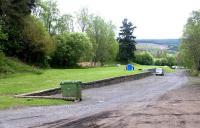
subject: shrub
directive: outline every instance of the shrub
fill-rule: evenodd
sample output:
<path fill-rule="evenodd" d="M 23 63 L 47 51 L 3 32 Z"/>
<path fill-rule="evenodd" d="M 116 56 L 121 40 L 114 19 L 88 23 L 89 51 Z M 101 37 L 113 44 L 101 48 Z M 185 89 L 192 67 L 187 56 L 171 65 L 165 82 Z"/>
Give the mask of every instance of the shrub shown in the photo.
<path fill-rule="evenodd" d="M 154 65 L 159 66 L 161 66 L 161 61 L 159 60 L 155 60 Z"/>
<path fill-rule="evenodd" d="M 167 66 L 168 64 L 168 62 L 166 58 L 164 58 L 160 60 L 160 66 Z"/>
<path fill-rule="evenodd" d="M 176 61 L 175 57 L 168 56 L 165 58 L 163 58 L 159 60 L 155 60 L 154 64 L 158 66 L 170 66 L 170 67 L 174 65 L 176 65 Z"/>
<path fill-rule="evenodd" d="M 76 66 L 80 59 L 84 60 L 85 59 L 90 59 L 92 52 L 91 54 L 92 45 L 88 38 L 85 34 L 81 33 L 66 33 L 61 35 L 60 35 L 56 37 L 56 49 L 54 53 L 53 53 L 51 57 L 52 57 L 51 62 L 50 62 L 52 67 L 61 67 Z"/>
<path fill-rule="evenodd" d="M 146 65 L 152 65 L 153 63 L 153 57 L 149 54 L 151 53 L 144 52 L 142 53 L 137 53 L 135 56 L 135 62 L 139 64 Z"/>
<path fill-rule="evenodd" d="M 168 63 L 167 62 L 167 66 L 171 66 L 169 67 L 176 65 L 176 58 L 171 56 L 167 56 L 166 58 Z"/>

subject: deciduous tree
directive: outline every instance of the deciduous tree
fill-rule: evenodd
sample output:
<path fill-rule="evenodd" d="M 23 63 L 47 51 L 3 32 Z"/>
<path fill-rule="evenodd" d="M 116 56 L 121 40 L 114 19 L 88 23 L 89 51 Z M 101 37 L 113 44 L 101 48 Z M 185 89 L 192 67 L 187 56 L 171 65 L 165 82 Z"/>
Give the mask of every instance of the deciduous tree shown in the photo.
<path fill-rule="evenodd" d="M 36 9 L 34 13 L 44 24 L 44 25 L 49 33 L 52 35 L 56 33 L 56 23 L 59 17 L 59 10 L 57 6 L 57 2 L 54 0 L 48 0 L 44 1 L 40 1 L 36 4 L 38 5 L 37 10 Z"/>
<path fill-rule="evenodd" d="M 88 8 L 83 8 L 78 11 L 80 12 L 77 12 L 76 19 L 77 17 L 77 22 L 81 30 L 81 32 L 85 32 L 89 26 L 90 20 L 90 19 L 92 16 L 93 15 L 89 14 Z"/>
<path fill-rule="evenodd" d="M 193 11 L 192 15 L 188 19 L 187 24 L 185 26 L 180 49 L 180 54 L 181 60 L 183 65 L 193 70 L 200 71 L 200 11 Z"/>
<path fill-rule="evenodd" d="M 22 32 L 22 35 L 24 39 L 23 41 L 24 43 L 22 50 L 21 48 L 20 58 L 25 61 L 29 63 L 38 65 L 39 66 L 48 66 L 48 56 L 54 51 L 55 47 L 55 45 L 51 37 L 44 27 L 42 23 L 39 20 L 32 16 L 28 16 L 24 19 L 25 21 L 25 26 Z"/>
<path fill-rule="evenodd" d="M 57 47 L 55 51 L 52 56 L 51 65 L 51 66 L 56 67 L 63 67 L 72 66 L 76 66 L 80 59 L 85 59 L 85 57 L 91 57 L 92 45 L 89 39 L 86 34 L 80 33 L 65 33 L 61 35 L 58 35 L 56 38 L 56 47 Z"/>
<path fill-rule="evenodd" d="M 68 14 L 65 14 L 63 15 L 59 18 L 58 19 L 55 26 L 56 30 L 56 33 L 61 34 L 65 33 L 66 32 L 74 32 L 74 19 L 72 15 Z"/>
<path fill-rule="evenodd" d="M 93 45 L 93 54 L 94 52 L 93 60 L 91 61 L 96 62 L 101 62 L 102 66 L 106 61 L 115 59 L 118 51 L 118 45 L 115 39 L 114 28 L 115 27 L 111 24 L 113 23 L 107 23 L 105 20 L 98 16 L 95 16 L 90 24 L 89 28 L 87 30 L 87 34 L 89 37 Z"/>

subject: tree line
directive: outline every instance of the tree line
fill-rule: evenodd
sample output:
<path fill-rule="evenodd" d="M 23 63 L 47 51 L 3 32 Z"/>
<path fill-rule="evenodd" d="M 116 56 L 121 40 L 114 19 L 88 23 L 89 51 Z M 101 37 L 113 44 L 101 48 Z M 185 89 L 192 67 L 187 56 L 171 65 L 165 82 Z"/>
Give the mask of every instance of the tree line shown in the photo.
<path fill-rule="evenodd" d="M 180 65 L 182 65 L 187 68 L 192 70 L 191 71 L 195 74 L 193 75 L 198 75 L 200 70 L 200 10 L 196 11 L 193 11 L 191 15 L 188 19 L 186 24 L 184 28 L 183 35 L 181 39 L 180 53 L 178 55 L 178 61 Z"/>
<path fill-rule="evenodd" d="M 126 19 L 123 20 L 121 30 L 117 39 L 116 40 L 115 33 L 116 28 L 111 21 L 106 21 L 103 17 L 90 13 L 87 8 L 83 8 L 73 14 L 65 14 L 61 15 L 57 6 L 57 2 L 54 0 L 0 0 L 0 50 L 7 56 L 15 57 L 29 64 L 44 67 L 63 67 L 76 66 L 78 62 L 90 61 L 95 63 L 100 62 L 102 66 L 108 61 L 113 61 L 118 60 L 125 63 L 134 59 L 135 43 L 135 37 L 133 36 L 133 32 L 136 27 Z"/>

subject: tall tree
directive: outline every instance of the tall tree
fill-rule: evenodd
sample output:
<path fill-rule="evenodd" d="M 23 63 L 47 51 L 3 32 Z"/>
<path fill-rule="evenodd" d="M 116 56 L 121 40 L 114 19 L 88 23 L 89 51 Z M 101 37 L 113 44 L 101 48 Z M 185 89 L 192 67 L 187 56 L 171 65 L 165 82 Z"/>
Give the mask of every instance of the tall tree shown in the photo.
<path fill-rule="evenodd" d="M 187 24 L 185 26 L 184 30 L 181 44 L 180 48 L 180 52 L 179 56 L 181 57 L 181 61 L 183 65 L 191 69 L 196 71 L 200 71 L 200 11 L 193 11 L 192 15 L 188 19 Z"/>
<path fill-rule="evenodd" d="M 65 32 L 74 32 L 74 19 L 72 15 L 68 14 L 65 14 L 61 16 L 57 21 L 56 26 L 55 24 L 56 29 L 56 33 L 61 34 L 63 34 Z"/>
<path fill-rule="evenodd" d="M 26 62 L 40 66 L 48 66 L 48 56 L 54 51 L 55 47 L 55 45 L 51 37 L 47 31 L 46 30 L 41 21 L 40 21 L 36 18 L 33 16 L 26 16 L 28 17 L 24 18 L 25 27 L 22 32 L 22 36 L 24 37 L 23 43 L 24 42 L 23 48 L 21 50 L 21 54 L 20 58 Z"/>
<path fill-rule="evenodd" d="M 97 16 L 95 16 L 90 24 L 89 28 L 87 30 L 87 34 L 89 37 L 93 45 L 93 51 L 94 55 L 93 58 L 93 62 L 101 62 L 102 66 L 106 61 L 115 59 L 118 49 L 118 45 L 116 39 L 115 41 L 114 26 L 110 23 L 108 23 L 104 21 L 101 17 Z"/>
<path fill-rule="evenodd" d="M 56 30 L 56 23 L 59 17 L 59 9 L 57 7 L 57 2 L 54 0 L 48 0 L 44 1 L 38 1 L 37 3 L 38 7 L 37 8 L 34 12 L 34 16 L 35 14 L 44 24 L 44 25 L 49 33 L 51 34 L 55 34 Z"/>
<path fill-rule="evenodd" d="M 89 26 L 91 15 L 92 14 L 89 14 L 88 8 L 82 8 L 82 10 L 81 8 L 77 14 L 76 19 L 77 17 L 77 22 L 81 30 L 81 32 L 85 32 Z"/>
<path fill-rule="evenodd" d="M 0 3 L 0 26 L 2 27 L 2 31 L 3 33 L 7 33 L 7 41 L 0 39 L 0 44 L 3 50 L 7 55 L 13 56 L 20 55 L 17 53 L 21 52 L 21 49 L 24 45 L 23 39 L 22 32 L 25 26 L 24 23 L 24 17 L 30 15 L 31 11 L 35 6 L 35 0 L 1 0 Z"/>
<path fill-rule="evenodd" d="M 10 23 L 14 24 L 15 23 L 20 24 L 20 22 L 22 22 L 23 17 L 30 14 L 32 9 L 35 7 L 35 0 L 1 0 L 0 3 L 0 17 L 3 18 L 4 21 Z"/>
<path fill-rule="evenodd" d="M 122 26 L 120 27 L 120 31 L 118 39 L 119 43 L 119 60 L 125 63 L 127 63 L 129 61 L 133 60 L 135 56 L 134 57 L 134 52 L 136 49 L 136 45 L 135 47 L 136 43 L 135 38 L 137 37 L 133 36 L 134 29 L 137 28 L 130 22 L 128 22 L 128 19 L 124 19 L 122 23 Z"/>

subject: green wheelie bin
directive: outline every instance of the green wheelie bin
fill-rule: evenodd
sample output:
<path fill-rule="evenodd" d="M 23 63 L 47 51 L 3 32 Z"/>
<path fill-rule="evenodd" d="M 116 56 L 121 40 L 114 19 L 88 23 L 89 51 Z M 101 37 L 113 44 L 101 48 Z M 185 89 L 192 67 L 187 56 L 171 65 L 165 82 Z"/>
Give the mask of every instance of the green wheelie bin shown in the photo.
<path fill-rule="evenodd" d="M 81 91 L 81 86 L 82 82 L 80 81 L 64 81 L 60 83 L 62 96 L 65 97 L 71 98 L 75 100 L 80 100 L 81 102 L 82 98 Z"/>

